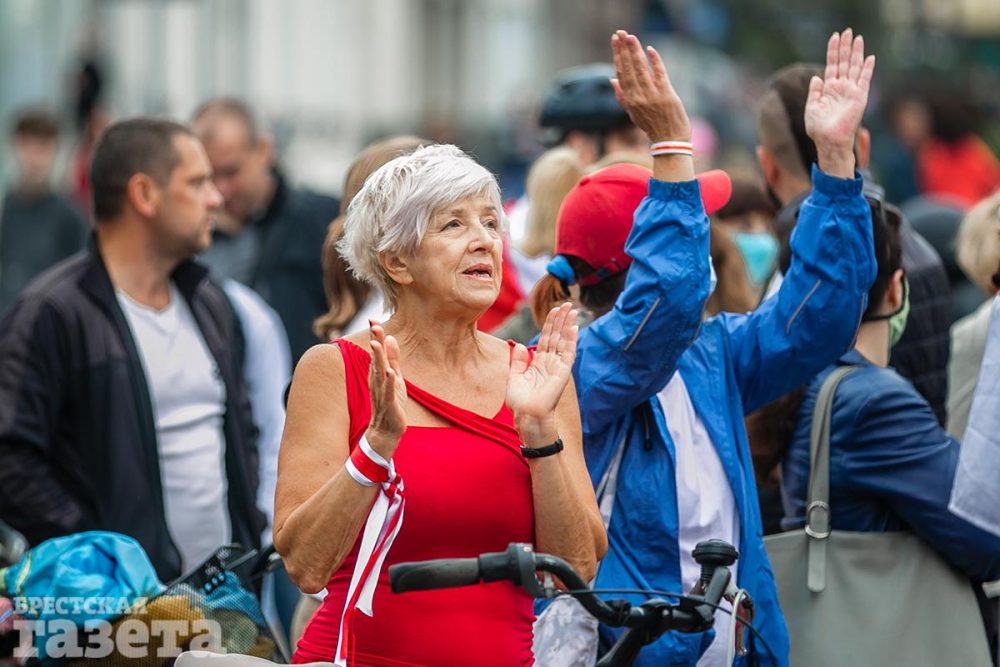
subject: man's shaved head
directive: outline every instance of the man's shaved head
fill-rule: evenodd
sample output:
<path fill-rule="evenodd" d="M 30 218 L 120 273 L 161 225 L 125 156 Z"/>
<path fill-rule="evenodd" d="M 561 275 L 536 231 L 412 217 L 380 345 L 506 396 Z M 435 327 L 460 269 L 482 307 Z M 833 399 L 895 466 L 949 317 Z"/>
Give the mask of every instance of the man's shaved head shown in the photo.
<path fill-rule="evenodd" d="M 821 65 L 798 63 L 786 67 L 775 73 L 768 81 L 757 112 L 757 129 L 759 142 L 778 162 L 783 169 L 796 176 L 808 178 L 811 165 L 817 161 L 816 146 L 806 133 L 804 115 L 810 81 L 813 76 L 824 76 Z"/>

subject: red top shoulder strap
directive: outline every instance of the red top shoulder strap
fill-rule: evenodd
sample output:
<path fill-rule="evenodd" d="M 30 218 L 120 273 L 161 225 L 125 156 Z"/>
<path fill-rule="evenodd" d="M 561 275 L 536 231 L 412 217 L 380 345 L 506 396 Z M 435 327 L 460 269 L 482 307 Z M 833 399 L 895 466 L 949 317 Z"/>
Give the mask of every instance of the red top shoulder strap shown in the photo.
<path fill-rule="evenodd" d="M 508 338 L 507 343 L 509 347 L 509 364 L 511 364 L 513 360 L 513 354 L 518 342 Z M 528 353 L 528 363 L 531 364 L 536 352 L 536 345 L 526 346 Z"/>
<path fill-rule="evenodd" d="M 371 358 L 368 352 L 356 344 L 342 338 L 333 341 L 340 349 L 345 365 L 345 381 L 348 413 L 350 418 L 349 433 L 349 445 L 351 449 L 355 447 L 369 425 L 371 418 L 371 403 L 368 390 L 368 377 Z"/>

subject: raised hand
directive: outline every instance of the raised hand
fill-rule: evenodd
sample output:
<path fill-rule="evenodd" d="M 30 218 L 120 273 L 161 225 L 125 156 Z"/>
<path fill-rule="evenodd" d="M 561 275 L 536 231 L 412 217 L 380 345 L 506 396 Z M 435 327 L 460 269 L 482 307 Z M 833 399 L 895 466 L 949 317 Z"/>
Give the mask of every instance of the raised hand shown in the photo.
<path fill-rule="evenodd" d="M 405 408 L 407 396 L 405 384 L 399 364 L 399 344 L 393 336 L 387 336 L 379 323 L 371 322 L 370 332 L 371 336 L 372 361 L 369 372 L 369 388 L 372 405 L 372 417 L 365 436 L 373 448 L 386 459 L 392 456 L 407 425 Z"/>
<path fill-rule="evenodd" d="M 506 404 L 514 414 L 517 428 L 525 445 L 531 447 L 549 444 L 557 437 L 555 421 L 555 409 L 570 379 L 575 358 L 578 333 L 577 313 L 568 302 L 548 312 L 534 356 L 530 363 L 527 349 L 522 345 L 517 345 L 514 351 L 507 385 Z"/>
<path fill-rule="evenodd" d="M 875 55 L 864 56 L 864 41 L 862 36 L 854 37 L 850 27 L 841 33 L 835 33 L 829 38 L 824 78 L 813 77 L 810 83 L 804 118 L 806 132 L 816 145 L 819 165 L 824 172 L 842 178 L 852 178 L 854 174 L 854 150 L 855 138 L 865 110 L 875 63 Z"/>
<path fill-rule="evenodd" d="M 653 142 L 664 141 L 691 141 L 690 123 L 682 102 L 674 90 L 662 60 L 655 49 L 647 46 L 645 54 L 637 37 L 619 29 L 612 37 L 611 41 L 617 78 L 611 80 L 618 101 L 629 115 L 635 125 L 644 130 Z"/>

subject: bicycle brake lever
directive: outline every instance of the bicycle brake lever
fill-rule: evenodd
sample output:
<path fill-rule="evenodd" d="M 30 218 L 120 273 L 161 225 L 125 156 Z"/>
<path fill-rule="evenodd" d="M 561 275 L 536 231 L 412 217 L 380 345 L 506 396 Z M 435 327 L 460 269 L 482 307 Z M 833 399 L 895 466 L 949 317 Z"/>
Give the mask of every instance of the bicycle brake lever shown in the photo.
<path fill-rule="evenodd" d="M 561 592 L 555 584 L 553 575 L 549 572 L 545 572 L 540 584 L 544 593 L 542 597 L 545 599 L 552 599 L 558 596 Z"/>
<path fill-rule="evenodd" d="M 734 637 L 735 655 L 741 657 L 746 656 L 749 650 L 746 641 L 745 626 L 752 625 L 755 615 L 755 606 L 752 599 L 745 590 L 739 589 L 733 596 L 727 593 L 726 598 L 732 605 L 732 611 L 734 619 Z"/>

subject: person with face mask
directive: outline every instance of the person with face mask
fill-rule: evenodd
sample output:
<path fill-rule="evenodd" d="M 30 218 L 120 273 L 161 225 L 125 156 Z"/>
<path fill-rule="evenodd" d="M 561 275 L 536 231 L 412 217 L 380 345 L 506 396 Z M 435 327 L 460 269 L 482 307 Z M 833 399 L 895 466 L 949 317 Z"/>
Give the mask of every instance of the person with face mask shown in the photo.
<path fill-rule="evenodd" d="M 817 376 L 808 386 L 798 412 L 794 434 L 782 462 L 782 493 L 785 509 L 784 530 L 800 528 L 805 524 L 810 469 L 810 436 L 814 411 L 823 382 L 837 367 L 854 367 L 835 388 L 830 415 L 829 446 L 829 487 L 830 527 L 833 531 L 878 532 L 912 531 L 934 549 L 944 561 L 975 584 L 1000 578 L 1000 537 L 987 532 L 949 511 L 948 505 L 959 459 L 960 444 L 939 425 L 928 401 L 919 394 L 912 383 L 888 366 L 890 353 L 903 334 L 909 310 L 908 287 L 903 273 L 898 223 L 873 204 L 874 236 L 878 269 L 854 348 Z M 982 602 L 982 587 L 974 586 Z"/>
<path fill-rule="evenodd" d="M 726 231 L 738 249 L 746 265 L 747 276 L 758 298 L 762 295 L 764 288 L 776 269 L 780 247 L 774 228 L 774 218 L 777 213 L 777 208 L 761 186 L 749 179 L 734 179 L 731 200 L 712 217 L 714 225 Z"/>
<path fill-rule="evenodd" d="M 758 231 L 745 231 L 737 232 L 732 236 L 746 263 L 751 282 L 756 286 L 762 286 L 773 271 L 778 252 L 778 244 L 772 232 L 765 230 Z"/>

